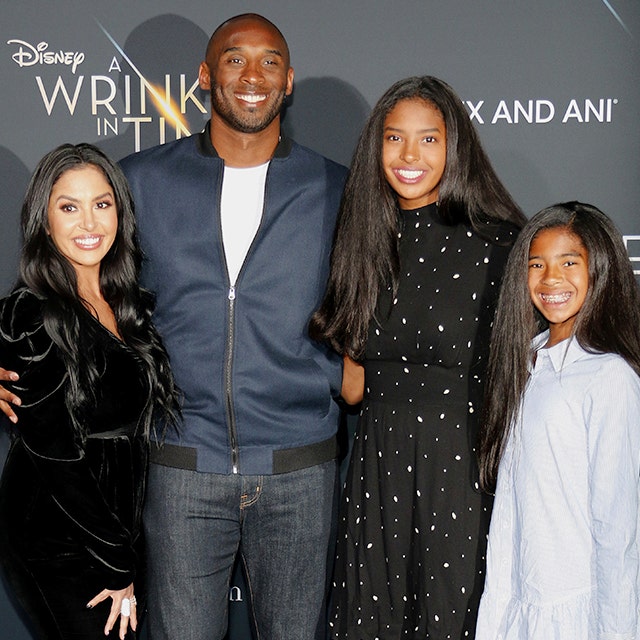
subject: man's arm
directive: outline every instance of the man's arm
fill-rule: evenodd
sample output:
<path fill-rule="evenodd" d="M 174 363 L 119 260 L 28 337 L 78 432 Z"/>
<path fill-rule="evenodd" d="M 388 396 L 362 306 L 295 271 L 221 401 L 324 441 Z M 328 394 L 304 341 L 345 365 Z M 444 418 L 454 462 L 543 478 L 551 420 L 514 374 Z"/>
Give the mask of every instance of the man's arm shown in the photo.
<path fill-rule="evenodd" d="M 9 419 L 13 424 L 17 423 L 18 419 L 12 407 L 12 404 L 18 406 L 21 404 L 20 398 L 0 385 L 0 409 Z M 14 382 L 19 379 L 18 373 L 0 368 L 0 380 Z"/>

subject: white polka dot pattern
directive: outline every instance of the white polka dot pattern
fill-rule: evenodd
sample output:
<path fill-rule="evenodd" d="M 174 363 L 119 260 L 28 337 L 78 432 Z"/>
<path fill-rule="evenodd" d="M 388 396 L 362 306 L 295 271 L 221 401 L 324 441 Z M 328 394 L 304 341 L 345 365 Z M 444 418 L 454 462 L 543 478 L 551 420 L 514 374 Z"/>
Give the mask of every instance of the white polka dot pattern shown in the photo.
<path fill-rule="evenodd" d="M 366 352 L 366 392 L 343 496 L 333 587 L 333 601 L 330 622 L 333 639 L 473 638 L 476 613 L 484 579 L 484 559 L 491 501 L 478 492 L 475 461 L 476 409 L 481 397 L 481 379 L 487 355 L 491 320 L 500 279 L 509 248 L 492 244 L 462 226 L 447 226 L 440 223 L 435 205 L 420 210 L 404 212 L 404 228 L 400 241 L 401 273 L 397 297 L 382 291 L 377 320 L 371 326 Z M 501 240 L 511 240 L 508 230 L 500 228 Z"/>

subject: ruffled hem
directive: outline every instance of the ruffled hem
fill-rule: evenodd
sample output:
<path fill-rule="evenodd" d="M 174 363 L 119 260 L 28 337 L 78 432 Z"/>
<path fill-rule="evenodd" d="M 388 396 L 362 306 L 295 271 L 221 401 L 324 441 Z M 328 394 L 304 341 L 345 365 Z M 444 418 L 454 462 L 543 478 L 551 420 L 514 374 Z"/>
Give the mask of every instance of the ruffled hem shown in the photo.
<path fill-rule="evenodd" d="M 565 640 L 573 638 L 585 640 L 598 638 L 595 626 L 596 620 L 593 610 L 593 602 L 592 591 L 587 591 L 559 602 L 547 604 L 534 604 L 523 601 L 509 594 L 503 595 L 486 590 L 482 597 L 479 611 L 476 635 L 476 640 Z"/>

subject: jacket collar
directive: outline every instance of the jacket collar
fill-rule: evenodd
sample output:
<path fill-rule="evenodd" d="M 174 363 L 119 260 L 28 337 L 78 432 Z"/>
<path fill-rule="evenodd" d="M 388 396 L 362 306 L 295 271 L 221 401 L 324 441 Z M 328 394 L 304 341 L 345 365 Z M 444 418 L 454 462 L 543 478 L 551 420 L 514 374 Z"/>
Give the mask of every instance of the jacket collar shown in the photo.
<path fill-rule="evenodd" d="M 220 158 L 211 140 L 210 130 L 211 122 L 209 119 L 202 132 L 198 133 L 198 146 L 200 153 L 206 156 Z M 281 134 L 273 156 L 275 158 L 284 158 L 289 155 L 292 147 L 292 140 Z"/>

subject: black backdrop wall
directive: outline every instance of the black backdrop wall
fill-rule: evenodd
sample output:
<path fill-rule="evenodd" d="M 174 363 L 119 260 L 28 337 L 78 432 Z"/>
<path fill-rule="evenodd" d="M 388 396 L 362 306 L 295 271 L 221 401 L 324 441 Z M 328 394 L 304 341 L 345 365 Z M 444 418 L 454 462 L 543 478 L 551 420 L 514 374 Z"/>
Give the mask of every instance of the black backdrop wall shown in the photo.
<path fill-rule="evenodd" d="M 289 41 L 296 75 L 295 91 L 284 121 L 286 132 L 301 142 L 347 165 L 360 128 L 372 104 L 393 81 L 414 74 L 434 74 L 448 81 L 462 97 L 500 176 L 528 214 L 560 200 L 578 199 L 595 204 L 612 216 L 625 236 L 631 260 L 640 262 L 640 126 L 640 2 L 633 0 L 283 0 L 226 3 L 219 0 L 110 0 L 0 0 L 0 294 L 6 292 L 14 280 L 19 243 L 18 216 L 21 199 L 31 171 L 42 154 L 62 142 L 94 141 L 115 158 L 200 129 L 207 118 L 208 98 L 196 87 L 197 71 L 210 33 L 223 19 L 247 11 L 258 11 L 277 23 Z M 30 637 L 5 593 L 0 588 L 0 639 L 22 640 Z M 231 639 L 249 639 L 242 604 L 232 603 Z M 241 581 L 231 594 L 233 601 L 245 598 Z M 5 459 L 6 435 L 1 436 L 0 460 Z"/>

